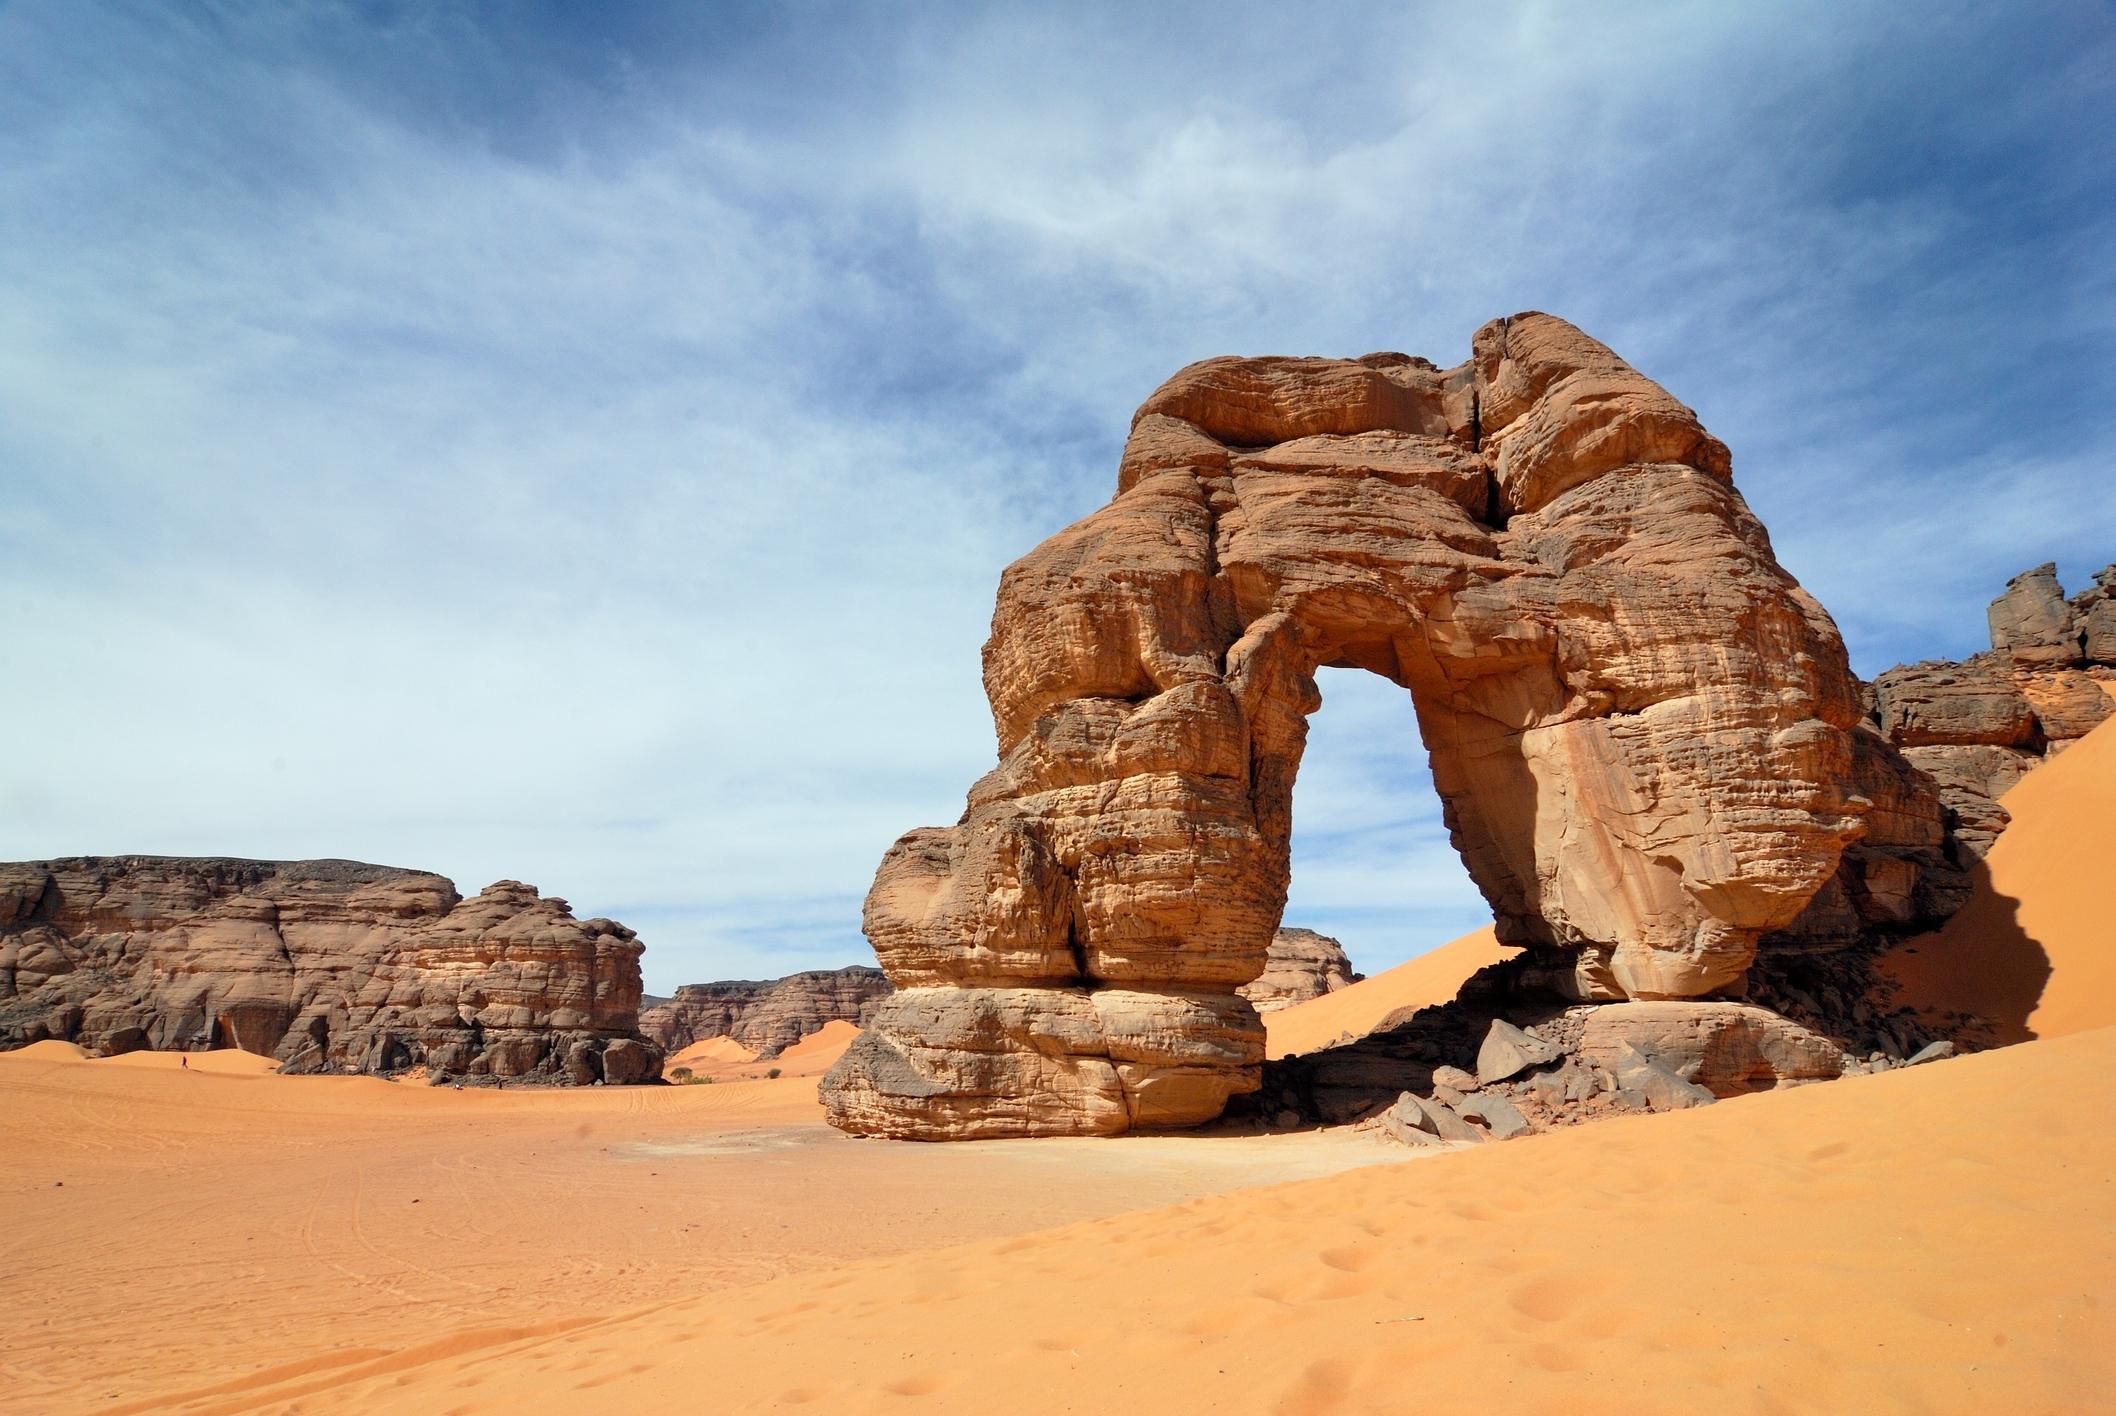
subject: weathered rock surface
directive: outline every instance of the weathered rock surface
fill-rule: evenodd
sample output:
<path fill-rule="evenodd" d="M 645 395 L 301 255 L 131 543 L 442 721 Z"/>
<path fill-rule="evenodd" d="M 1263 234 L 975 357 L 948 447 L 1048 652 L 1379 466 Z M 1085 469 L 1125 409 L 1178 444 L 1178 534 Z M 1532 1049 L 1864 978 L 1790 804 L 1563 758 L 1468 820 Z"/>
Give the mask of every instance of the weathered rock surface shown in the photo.
<path fill-rule="evenodd" d="M 832 1021 L 848 1021 L 864 1028 L 892 987 L 879 968 L 854 964 L 837 970 L 805 971 L 774 980 L 720 982 L 681 986 L 671 999 L 650 999 L 639 1015 L 640 1032 L 670 1053 L 712 1037 L 729 1037 L 766 1060 Z"/>
<path fill-rule="evenodd" d="M 1093 1132 L 1204 1121 L 1259 1084 L 1262 1028 L 1238 990 L 1261 975 L 1286 894 L 1291 789 L 1321 666 L 1362 666 L 1411 692 L 1453 839 L 1534 983 L 1575 999 L 1686 999 L 1741 986 L 1760 938 L 1785 928 L 1838 873 L 1845 846 L 1864 837 L 1876 799 L 1855 786 L 1860 753 L 1910 797 L 1902 834 L 1939 823 L 1931 791 L 1878 732 L 1862 743 L 1860 694 L 1829 616 L 1776 565 L 1766 535 L 1730 482 L 1728 451 L 1667 393 L 1563 320 L 1530 313 L 1485 325 L 1456 369 L 1408 357 L 1208 360 L 1177 373 L 1137 413 L 1111 504 L 1048 540 L 1005 572 L 983 661 L 1000 763 L 973 787 L 959 824 L 910 832 L 885 857 L 866 905 L 865 931 L 899 993 L 887 1001 L 822 1089 L 833 1122 L 855 1132 L 922 1137 Z M 1097 999 L 1126 997 L 1151 1026 L 1112 1034 Z M 1891 855 L 1868 893 L 1916 888 Z"/>
<path fill-rule="evenodd" d="M 1713 1103 L 1717 1098 L 1709 1089 L 1686 1079 L 1661 1060 L 1627 1044 L 1613 1061 L 1612 1071 L 1620 1096 L 1637 1099 L 1637 1104 L 1655 1112 L 1687 1109 Z"/>
<path fill-rule="evenodd" d="M 565 903 L 518 882 L 500 881 L 468 901 L 437 874 L 339 861 L 273 862 L 132 856 L 0 864 L 0 1048 L 58 1037 L 98 1053 L 233 1046 L 278 1058 L 286 1072 L 343 1071 L 386 1073 L 421 1065 L 451 1077 L 636 1082 L 659 1076 L 661 1053 L 637 1033 L 641 946 L 631 930 L 606 919 L 577 920 Z"/>
<path fill-rule="evenodd" d="M 1739 1095 L 1784 1084 L 1833 1079 L 1844 1074 L 1845 1054 L 1837 1044 L 1766 1009 L 1742 1004 L 1642 1002 L 1602 1006 L 1587 1013 L 1577 1051 L 1583 1062 L 1611 1070 L 1623 1083 L 1622 1061 L 1627 1050 L 1643 1054 L 1718 1097 Z"/>
<path fill-rule="evenodd" d="M 2064 598 L 2052 563 L 2016 576 L 1987 610 L 1993 649 L 1960 662 L 1930 661 L 1894 668 L 1880 675 L 1873 684 L 1873 721 L 1907 759 L 1934 780 L 1954 833 L 1970 860 L 1982 857 L 2007 822 L 1997 798 L 2044 759 L 2116 714 L 2116 701 L 2102 686 L 2116 679 L 2116 605 L 2116 565 L 2100 572 L 2093 587 L 2069 602 Z"/>
<path fill-rule="evenodd" d="M 1341 944 L 1335 939 L 1304 928 L 1281 928 L 1275 932 L 1267 950 L 1265 971 L 1254 980 L 1236 989 L 1261 1015 L 1347 987 L 1358 979 Z"/>
<path fill-rule="evenodd" d="M 1380 1118 L 1383 1130 L 1397 1141 L 1411 1145 L 1481 1142 L 1494 1138 L 1486 1129 L 1473 1124 L 1446 1103 L 1406 1092 Z"/>
<path fill-rule="evenodd" d="M 1493 1019 L 1477 1054 L 1476 1080 L 1479 1085 L 1486 1085 L 1511 1078 L 1532 1067 L 1555 1061 L 1564 1054 L 1557 1046 L 1531 1034 L 1503 1019 Z"/>
<path fill-rule="evenodd" d="M 1485 1128 L 1493 1140 L 1507 1140 L 1532 1133 L 1533 1128 L 1517 1106 L 1503 1094 L 1495 1092 L 1479 1092 L 1453 1103 L 1453 1109 L 1467 1121 Z"/>
<path fill-rule="evenodd" d="M 2059 584 L 2054 561 L 2020 574 L 2009 581 L 2004 592 L 1988 606 L 1987 619 L 1993 648 L 2021 662 L 2072 665 L 2079 663 L 2079 630 Z"/>

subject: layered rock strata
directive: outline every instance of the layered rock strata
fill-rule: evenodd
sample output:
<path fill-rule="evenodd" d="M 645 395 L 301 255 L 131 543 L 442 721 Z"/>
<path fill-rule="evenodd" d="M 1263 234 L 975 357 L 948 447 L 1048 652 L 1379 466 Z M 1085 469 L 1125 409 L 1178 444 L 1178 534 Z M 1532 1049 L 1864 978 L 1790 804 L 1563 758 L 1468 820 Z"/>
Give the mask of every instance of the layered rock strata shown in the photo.
<path fill-rule="evenodd" d="M 1449 370 L 1412 357 L 1212 359 L 1178 372 L 1135 415 L 1112 503 L 1045 542 L 1005 572 L 983 661 L 1000 753 L 955 826 L 910 832 L 885 857 L 865 906 L 865 930 L 897 992 L 824 1084 L 830 1119 L 852 1132 L 927 1138 L 1113 1131 L 1204 1122 L 1260 1083 L 1263 1029 L 1239 989 L 1259 976 L 1286 898 L 1291 791 L 1322 666 L 1365 667 L 1410 691 L 1454 842 L 1535 984 L 1576 1000 L 1687 999 L 1741 987 L 1759 939 L 1791 923 L 1867 830 L 1875 799 L 1851 786 L 1859 753 L 1877 758 L 1877 779 L 1906 772 L 1893 745 L 1858 728 L 1863 706 L 1834 624 L 1775 562 L 1766 535 L 1730 482 L 1728 451 L 1674 398 L 1563 320 L 1527 313 L 1479 329 L 1470 361 Z"/>
<path fill-rule="evenodd" d="M 1764 940 L 1749 996 L 1839 1039 L 1870 1060 L 1904 1056 L 1925 1036 L 1919 1019 L 1896 1003 L 1872 961 L 1898 941 L 1936 929 L 1968 896 L 1978 863 L 2009 821 L 1998 799 L 2025 774 L 2116 713 L 2116 565 L 2102 571 L 2088 590 L 2066 601 L 2051 563 L 2016 576 L 1986 611 L 1993 648 L 1959 662 L 1934 660 L 1889 669 L 1866 688 L 1867 715 L 1855 732 L 1852 788 L 1872 801 L 1866 836 L 1846 849 L 1840 869 L 1790 925 Z M 1987 1033 L 1989 1020 L 1962 1015 L 1955 1040 L 1970 1045 Z"/>
<path fill-rule="evenodd" d="M 855 965 L 835 970 L 807 971 L 767 981 L 731 981 L 681 986 L 672 998 L 650 1000 L 640 1015 L 639 1030 L 669 1053 L 715 1037 L 729 1037 L 766 1060 L 832 1021 L 848 1021 L 864 1028 L 892 987 L 880 969 Z"/>
<path fill-rule="evenodd" d="M 637 1033 L 641 945 L 632 931 L 608 919 L 575 920 L 566 903 L 518 882 L 500 881 L 468 901 L 438 874 L 340 861 L 275 862 L 130 856 L 0 864 L 0 1049 L 58 1037 L 97 1053 L 237 1047 L 278 1058 L 284 1071 L 391 1073 L 422 1065 L 441 1077 L 628 1083 L 657 1078 L 661 1052 Z"/>
<path fill-rule="evenodd" d="M 1349 986 L 1360 978 L 1338 940 L 1304 928 L 1278 928 L 1267 949 L 1264 972 L 1236 990 L 1261 1014 L 1275 1011 Z"/>
<path fill-rule="evenodd" d="M 1934 779 L 1960 840 L 1979 859 L 2007 822 L 1998 798 L 2027 772 L 2116 713 L 2116 700 L 2104 685 L 2116 688 L 2116 565 L 2102 570 L 2091 588 L 2067 602 L 2052 563 L 2016 576 L 1987 611 L 1993 649 L 1960 662 L 1930 661 L 1890 669 L 1873 682 L 1871 719 L 1909 761 Z"/>

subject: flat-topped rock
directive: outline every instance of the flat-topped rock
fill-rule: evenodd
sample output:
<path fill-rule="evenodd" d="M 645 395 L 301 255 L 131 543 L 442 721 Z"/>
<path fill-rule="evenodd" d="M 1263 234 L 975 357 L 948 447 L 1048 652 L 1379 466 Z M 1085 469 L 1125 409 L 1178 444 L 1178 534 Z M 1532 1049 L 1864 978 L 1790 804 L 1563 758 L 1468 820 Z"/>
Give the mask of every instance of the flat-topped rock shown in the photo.
<path fill-rule="evenodd" d="M 291 862 L 125 856 L 0 864 L 0 1048 L 59 1037 L 99 1053 L 234 1047 L 277 1058 L 286 1072 L 343 1071 L 386 1073 L 417 1066 L 458 1077 L 634 1082 L 658 1077 L 661 1053 L 637 1032 L 641 946 L 632 931 L 608 919 L 576 920 L 565 902 L 519 882 L 500 881 L 466 901 L 443 876 L 336 860 Z"/>

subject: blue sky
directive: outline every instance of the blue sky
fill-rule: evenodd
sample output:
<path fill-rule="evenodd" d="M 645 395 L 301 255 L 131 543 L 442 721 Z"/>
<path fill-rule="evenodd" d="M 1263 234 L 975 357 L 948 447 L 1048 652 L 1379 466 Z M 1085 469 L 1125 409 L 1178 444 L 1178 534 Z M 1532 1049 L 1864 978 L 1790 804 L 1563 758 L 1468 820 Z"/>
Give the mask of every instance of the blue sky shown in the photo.
<path fill-rule="evenodd" d="M 2116 21 L 2107 5 L 1365 6 L 171 5 L 0 3 L 0 624 L 11 670 L 0 704 L 0 858 L 123 852 L 353 857 L 443 870 L 467 890 L 515 876 L 642 931 L 650 987 L 858 960 L 857 904 L 883 848 L 906 827 L 951 821 L 994 752 L 976 658 L 1003 564 L 1108 497 L 1128 413 L 1170 371 L 1208 354 L 1412 352 L 1455 363 L 1484 319 L 1536 307 L 1577 321 L 1702 412 L 1789 567 L 1834 611 L 1861 669 L 1981 647 L 1983 605 L 2013 572 L 2054 557 L 2070 586 L 2116 556 L 2116 361 Z M 1380 681 L 1329 673 L 1297 799 L 1294 921 L 1341 934 L 1363 967 L 1381 968 L 1480 922 L 1481 907 L 1440 831 L 1407 703 Z"/>

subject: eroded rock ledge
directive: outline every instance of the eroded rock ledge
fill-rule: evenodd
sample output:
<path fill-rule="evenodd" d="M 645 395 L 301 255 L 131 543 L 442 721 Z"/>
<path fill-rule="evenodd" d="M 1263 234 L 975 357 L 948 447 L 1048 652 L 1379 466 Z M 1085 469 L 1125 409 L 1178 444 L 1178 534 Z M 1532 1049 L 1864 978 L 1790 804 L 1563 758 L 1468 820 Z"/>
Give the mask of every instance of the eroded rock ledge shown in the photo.
<path fill-rule="evenodd" d="M 1240 986 L 1237 993 L 1249 1001 L 1259 1014 L 1273 1012 L 1349 986 L 1363 977 L 1353 971 L 1349 958 L 1339 940 L 1304 928 L 1279 927 L 1268 945 L 1264 970 L 1257 978 Z"/>
<path fill-rule="evenodd" d="M 1761 939 L 1787 930 L 1826 884 L 1842 880 L 1852 911 L 1944 908 L 1944 824 L 1932 784 L 1865 717 L 1835 625 L 1783 570 L 1730 479 L 1730 455 L 1685 406 L 1563 320 L 1530 313 L 1486 324 L 1457 368 L 1393 353 L 1355 359 L 1213 359 L 1178 372 L 1136 414 L 1111 504 L 1047 540 L 1004 574 L 983 665 L 1000 752 L 955 826 L 911 831 L 885 857 L 865 909 L 865 930 L 897 992 L 823 1086 L 832 1122 L 857 1133 L 927 1138 L 1096 1133 L 1203 1122 L 1261 1083 L 1263 1028 L 1240 988 L 1258 977 L 1286 898 L 1291 789 L 1321 666 L 1365 667 L 1411 692 L 1452 836 L 1518 959 L 1508 988 L 1578 1002 L 1691 999 L 1741 991 Z M 1844 874 L 1848 844 L 1874 843 Z"/>
<path fill-rule="evenodd" d="M 98 1053 L 235 1046 L 279 1059 L 285 1072 L 347 1071 L 385 1074 L 423 1065 L 439 1078 L 631 1083 L 658 1077 L 662 1054 L 637 1032 L 641 946 L 632 931 L 608 919 L 575 920 L 566 903 L 518 882 L 500 881 L 468 901 L 438 874 L 334 860 L 292 862 L 123 856 L 0 864 L 0 1049 L 58 1037 Z"/>
<path fill-rule="evenodd" d="M 1909 761 L 1935 779 L 1962 841 L 1979 859 L 2007 822 L 1998 798 L 2028 771 L 2116 714 L 2116 701 L 2103 685 L 2116 686 L 2116 564 L 2100 571 L 2092 587 L 2067 602 L 2052 563 L 2016 576 L 1986 612 L 1994 648 L 1960 662 L 1937 660 L 1897 667 L 1879 675 L 1870 688 L 1870 718 Z"/>

